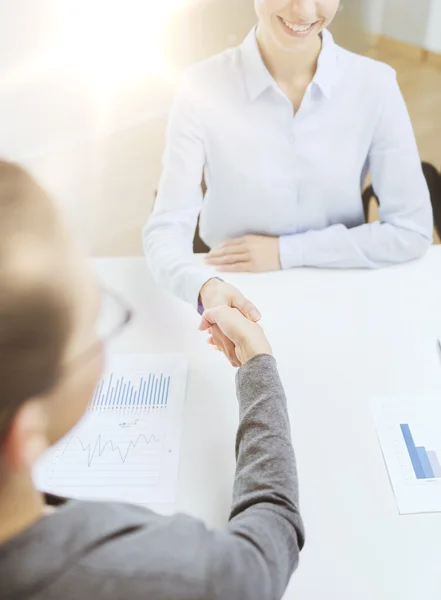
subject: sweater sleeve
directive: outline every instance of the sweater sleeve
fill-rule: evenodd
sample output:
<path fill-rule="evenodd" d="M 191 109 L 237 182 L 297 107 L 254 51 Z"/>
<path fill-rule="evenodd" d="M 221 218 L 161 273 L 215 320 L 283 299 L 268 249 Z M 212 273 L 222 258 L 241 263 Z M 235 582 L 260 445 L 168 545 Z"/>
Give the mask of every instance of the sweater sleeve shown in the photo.
<path fill-rule="evenodd" d="M 304 543 L 304 530 L 299 511 L 298 481 L 285 395 L 275 361 L 270 355 L 261 355 L 252 359 L 238 372 L 237 379 L 240 419 L 236 447 L 237 467 L 234 485 L 232 509 L 228 528 L 224 531 L 213 534 L 208 563 L 208 598 L 215 600 L 278 600 L 283 596 L 292 574 L 298 564 L 300 551 Z"/>

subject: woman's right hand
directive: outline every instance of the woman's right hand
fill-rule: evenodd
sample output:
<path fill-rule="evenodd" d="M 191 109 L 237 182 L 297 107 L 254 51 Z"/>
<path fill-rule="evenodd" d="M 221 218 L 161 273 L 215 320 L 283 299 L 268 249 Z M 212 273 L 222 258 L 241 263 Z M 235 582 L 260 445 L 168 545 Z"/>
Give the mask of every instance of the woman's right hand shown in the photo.
<path fill-rule="evenodd" d="M 223 350 L 227 357 L 234 366 L 238 366 L 243 365 L 256 355 L 263 354 L 272 354 L 272 350 L 262 328 L 256 323 L 243 316 L 239 310 L 225 306 L 220 306 L 206 310 L 202 316 L 200 331 L 214 330 L 218 329 L 234 346 L 237 361 L 233 359 L 221 348 L 217 348 Z M 216 346 L 211 337 L 208 342 Z"/>
<path fill-rule="evenodd" d="M 236 288 L 230 284 L 216 278 L 212 278 L 205 283 L 200 292 L 200 299 L 205 310 L 214 308 L 220 306 L 225 306 L 238 309 L 243 315 L 252 321 L 257 322 L 261 317 L 260 313 L 254 304 L 250 301 Z M 221 329 L 217 326 L 213 326 L 210 330 L 211 337 L 209 339 L 210 343 L 224 353 L 233 366 L 238 367 L 240 363 L 237 358 L 234 345 L 228 337 L 222 333 Z"/>

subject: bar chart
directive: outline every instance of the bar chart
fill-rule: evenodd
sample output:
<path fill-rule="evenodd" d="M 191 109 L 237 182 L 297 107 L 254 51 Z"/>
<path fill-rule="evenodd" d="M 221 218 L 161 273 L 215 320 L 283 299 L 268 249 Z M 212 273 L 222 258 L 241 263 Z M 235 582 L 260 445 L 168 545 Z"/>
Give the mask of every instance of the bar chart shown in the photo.
<path fill-rule="evenodd" d="M 114 372 L 110 372 L 107 376 L 102 379 L 96 389 L 90 406 L 90 410 L 97 411 L 119 409 L 165 409 L 168 405 L 171 382 L 171 376 L 161 373 L 157 375 L 152 373 L 139 376 L 119 376 Z"/>
<path fill-rule="evenodd" d="M 400 428 L 403 435 L 404 439 L 415 474 L 416 478 L 420 480 L 427 479 L 441 479 L 441 465 L 435 451 L 431 450 L 428 451 L 424 446 L 416 446 L 413 437 L 412 433 L 408 424 L 401 424 Z"/>
<path fill-rule="evenodd" d="M 409 396 L 373 399 L 372 405 L 377 433 L 400 513 L 409 514 L 432 512 L 441 512 L 441 404 L 437 396 Z"/>

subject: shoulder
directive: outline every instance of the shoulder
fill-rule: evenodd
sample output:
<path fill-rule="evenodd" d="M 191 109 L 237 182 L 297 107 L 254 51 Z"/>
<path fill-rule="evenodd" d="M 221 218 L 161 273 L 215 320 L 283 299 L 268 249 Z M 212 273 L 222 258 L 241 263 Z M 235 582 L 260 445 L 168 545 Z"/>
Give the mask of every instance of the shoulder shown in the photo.
<path fill-rule="evenodd" d="M 333 84 L 338 91 L 339 101 L 347 106 L 357 105 L 357 114 L 365 114 L 366 118 L 374 119 L 375 115 L 379 115 L 383 107 L 390 97 L 400 94 L 395 70 L 389 65 L 365 56 L 359 55 L 337 46 L 336 51 L 336 76 Z"/>
<path fill-rule="evenodd" d="M 389 85 L 396 80 L 396 71 L 389 65 L 383 62 L 361 55 L 354 53 L 337 45 L 336 50 L 337 63 L 345 77 L 361 84 L 365 87 L 375 85 Z"/>

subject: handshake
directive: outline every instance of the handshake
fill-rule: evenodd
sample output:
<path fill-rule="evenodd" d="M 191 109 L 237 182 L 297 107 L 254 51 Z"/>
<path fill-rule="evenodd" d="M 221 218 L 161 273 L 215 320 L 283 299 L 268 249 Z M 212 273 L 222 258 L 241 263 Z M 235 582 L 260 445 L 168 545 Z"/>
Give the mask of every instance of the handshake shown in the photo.
<path fill-rule="evenodd" d="M 233 286 L 218 279 L 211 279 L 201 288 L 200 297 L 205 310 L 202 316 L 200 330 L 209 332 L 208 343 L 218 350 L 223 352 L 233 366 L 238 367 L 243 365 L 256 355 L 263 354 L 272 354 L 272 349 L 261 327 L 256 323 L 260 318 L 260 314 L 256 307 L 249 301 Z"/>

